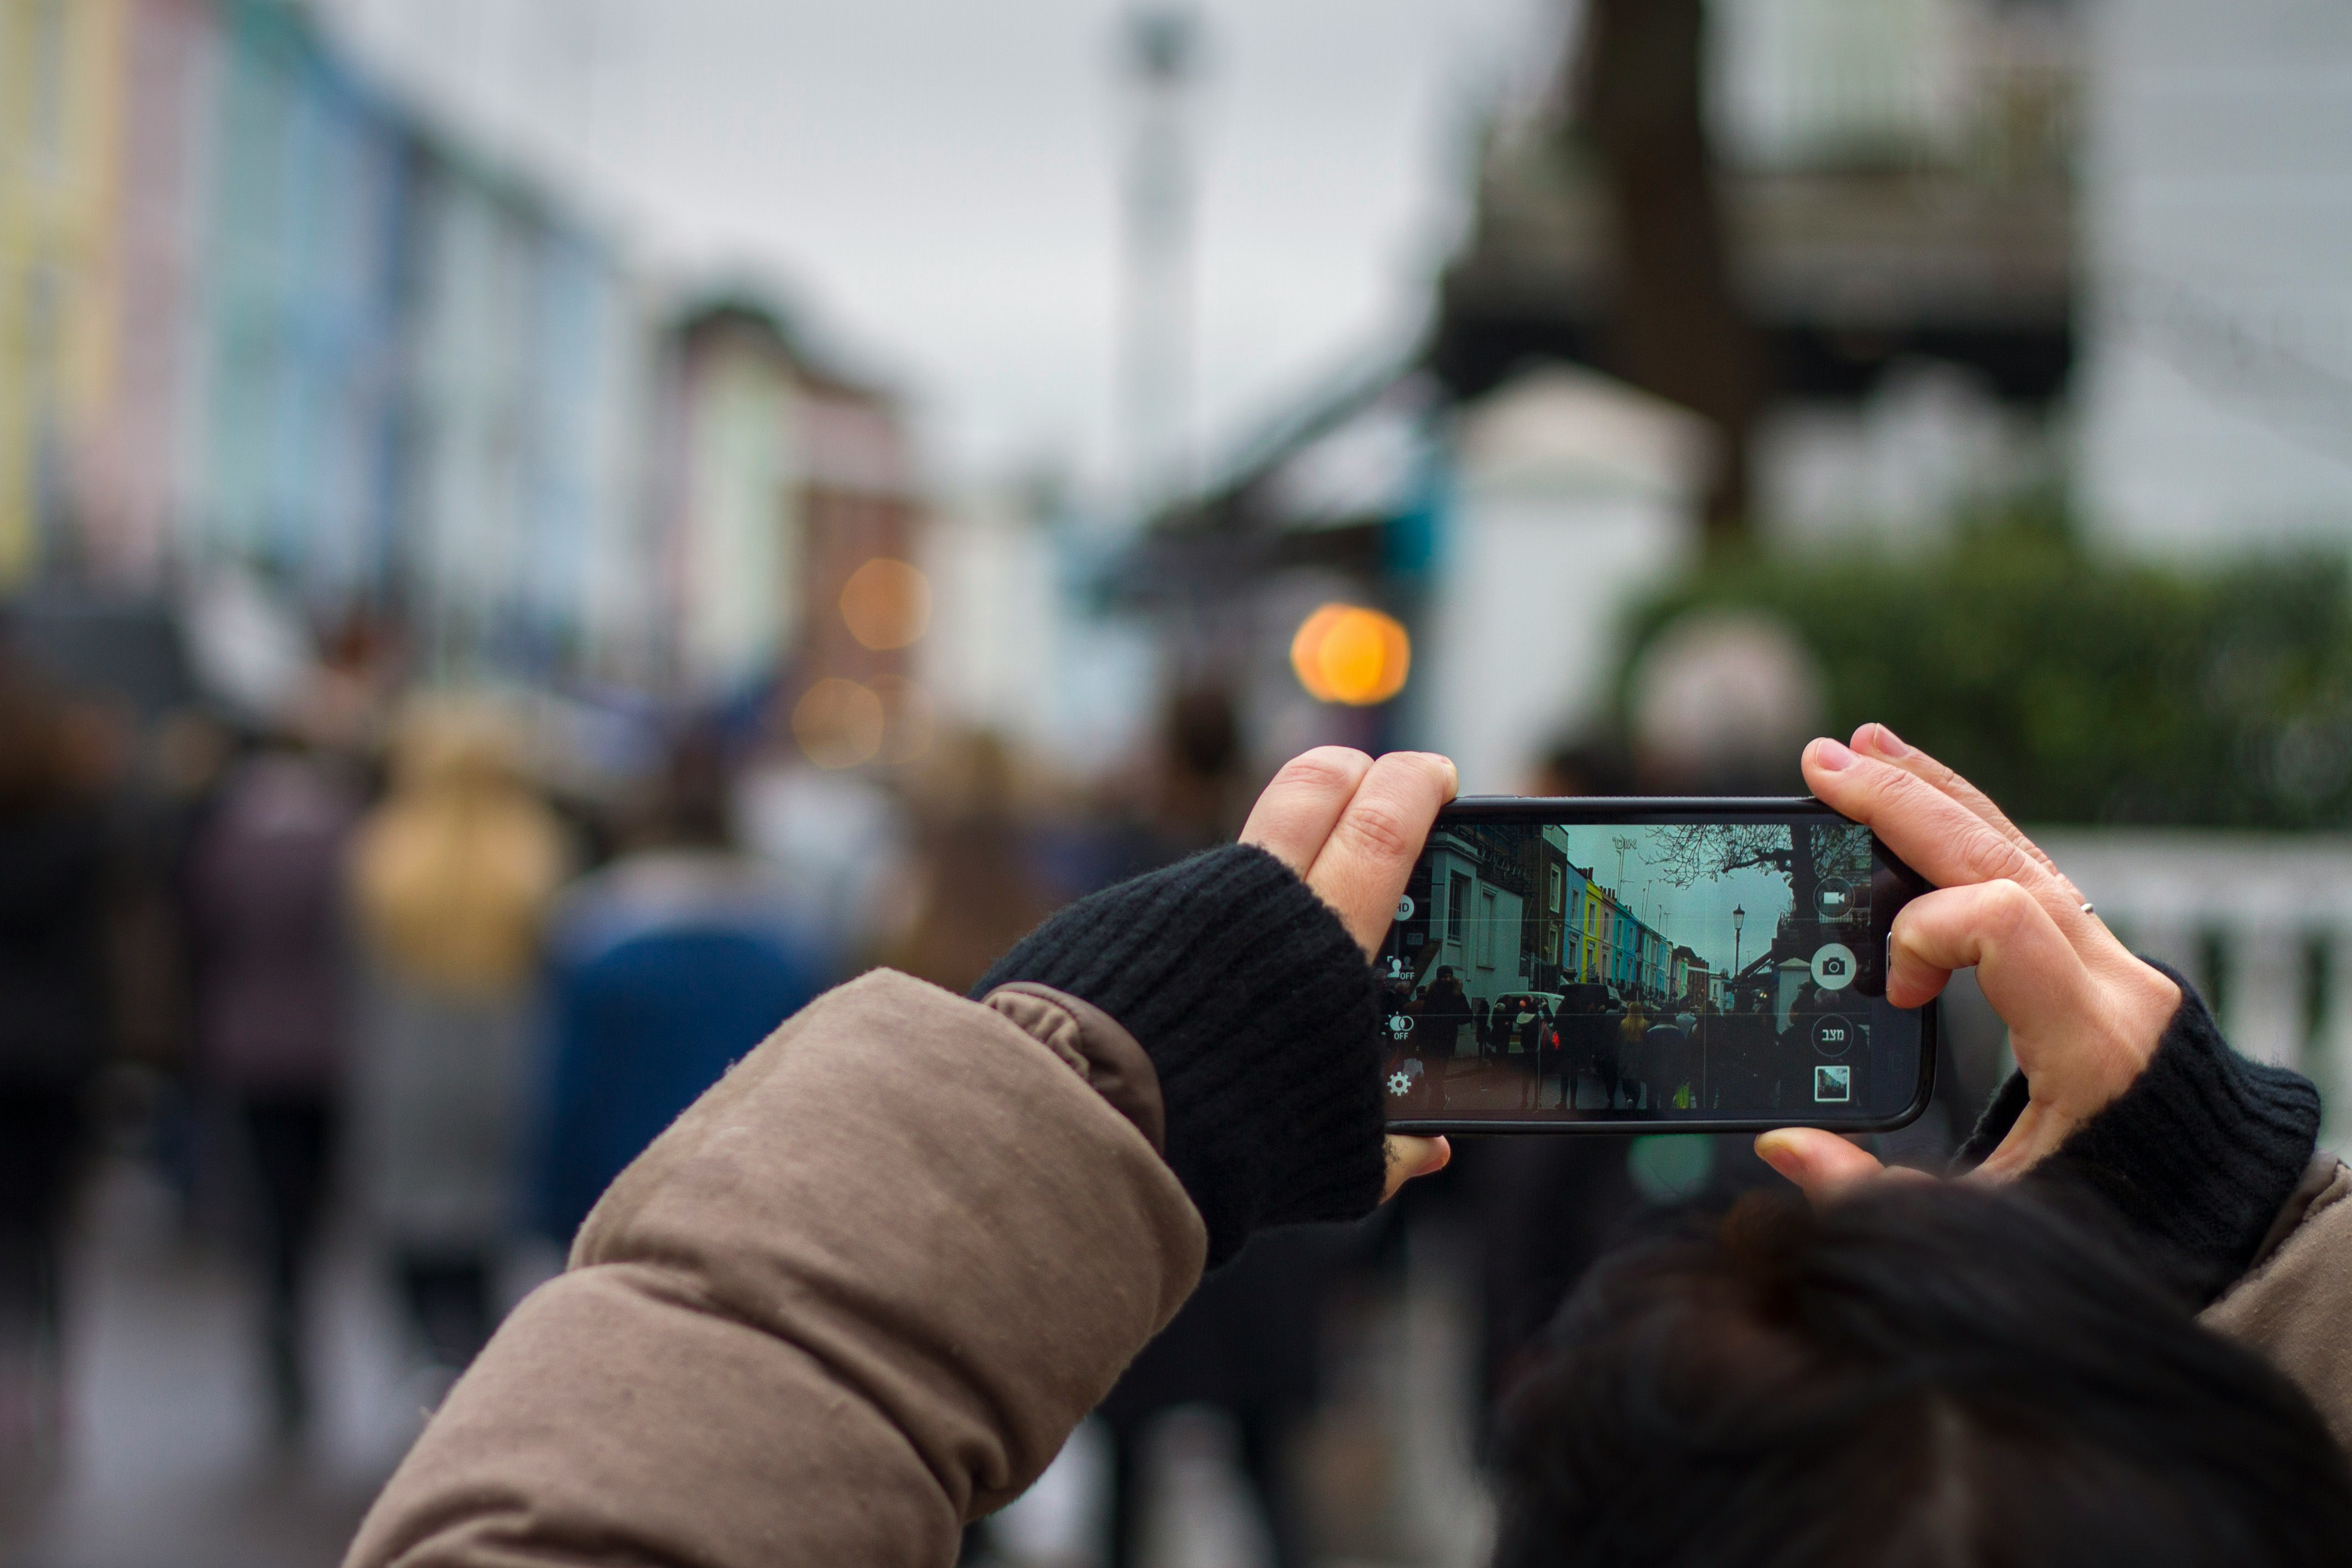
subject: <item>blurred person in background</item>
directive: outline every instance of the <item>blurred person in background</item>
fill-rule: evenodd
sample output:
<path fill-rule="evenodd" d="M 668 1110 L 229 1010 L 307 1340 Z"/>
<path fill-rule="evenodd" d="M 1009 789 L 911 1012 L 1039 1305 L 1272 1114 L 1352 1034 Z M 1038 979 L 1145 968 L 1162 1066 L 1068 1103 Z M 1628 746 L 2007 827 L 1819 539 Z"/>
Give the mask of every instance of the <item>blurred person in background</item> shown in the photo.
<path fill-rule="evenodd" d="M 21 1474 L 51 1457 L 60 1416 L 59 1357 L 61 1245 L 85 1133 L 87 1092 L 105 1057 L 109 1019 L 104 931 L 107 835 L 94 779 L 74 743 L 71 717 L 63 706 L 0 658 L 0 1474 Z"/>
<path fill-rule="evenodd" d="M 1017 800 L 1015 759 L 1001 737 L 984 731 L 968 731 L 943 737 L 932 748 L 911 790 L 916 855 L 908 914 L 897 936 L 884 944 L 881 959 L 891 967 L 954 991 L 967 988 L 1014 941 L 1051 913 L 1055 903 L 1032 868 Z"/>
<path fill-rule="evenodd" d="M 361 1195 L 390 1246 L 401 1290 L 415 1329 L 437 1364 L 459 1370 L 472 1359 L 494 1326 L 493 1276 L 501 1248 L 514 1233 L 519 1098 L 546 920 L 571 863 L 563 826 L 524 780 L 510 727 L 494 708 L 446 700 L 420 702 L 399 725 L 391 751 L 391 791 L 360 825 L 353 845 L 350 882 L 365 978 L 353 1100 Z"/>
<path fill-rule="evenodd" d="M 1240 722 L 1231 693 L 1218 686 L 1192 686 L 1179 690 L 1171 698 L 1162 717 L 1158 777 L 1152 793 L 1152 825 L 1161 846 L 1160 863 L 1229 841 L 1249 811 L 1253 791 L 1245 762 Z"/>
<path fill-rule="evenodd" d="M 895 905 L 914 878 L 910 816 L 900 796 L 861 772 L 817 768 L 793 751 L 772 747 L 735 776 L 730 814 L 743 850 L 760 858 L 784 886 L 796 905 L 810 912 L 836 952 L 853 958 L 871 953 L 888 936 Z"/>
<path fill-rule="evenodd" d="M 567 1244 L 604 1188 L 732 1063 L 835 978 L 842 962 L 809 910 L 771 868 L 737 850 L 732 834 L 729 760 L 716 730 L 695 727 L 672 749 L 658 804 L 641 845 L 575 885 L 558 906 L 549 940 L 548 1039 L 533 1095 L 540 1107 L 541 1134 L 530 1162 L 539 1223 L 547 1235 Z"/>
<path fill-rule="evenodd" d="M 283 739 L 268 742 L 233 768 L 193 833 L 184 875 L 197 1070 L 204 1091 L 226 1115 L 249 1201 L 243 1216 L 263 1291 L 262 1343 L 277 1435 L 287 1442 L 300 1435 L 310 1411 L 304 1353 L 306 1283 L 337 1148 L 345 1032 L 350 1024 L 343 867 L 361 799 L 351 780 L 331 762 Z"/>

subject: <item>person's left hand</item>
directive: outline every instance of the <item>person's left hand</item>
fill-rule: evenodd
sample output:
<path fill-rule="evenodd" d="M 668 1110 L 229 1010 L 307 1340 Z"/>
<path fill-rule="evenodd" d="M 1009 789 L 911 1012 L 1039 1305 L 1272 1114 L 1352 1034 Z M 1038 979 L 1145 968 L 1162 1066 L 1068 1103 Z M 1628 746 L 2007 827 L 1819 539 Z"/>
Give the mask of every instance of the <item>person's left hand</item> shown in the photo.
<path fill-rule="evenodd" d="M 1241 841 L 1261 847 L 1288 866 L 1335 912 L 1369 956 L 1376 951 L 1394 919 L 1395 910 L 1437 812 L 1455 793 L 1459 777 L 1450 759 L 1429 753 L 1394 752 L 1375 759 L 1350 747 L 1325 747 L 1303 754 L 1285 766 L 1258 799 L 1241 834 Z M 1446 1139 L 1391 1135 L 1387 1141 L 1387 1179 L 1383 1202 L 1411 1178 L 1436 1172 L 1451 1159 Z"/>
<path fill-rule="evenodd" d="M 2122 946 L 2050 859 L 1966 779 L 1878 724 L 1858 728 L 1851 748 L 1826 738 L 1811 743 L 1803 758 L 1805 776 L 1818 798 L 1873 830 L 1897 855 L 1937 886 L 1898 914 L 1891 932 L 1887 999 L 1899 1007 L 1923 1006 L 1941 991 L 1952 970 L 1974 967 L 1987 1000 L 2006 1023 L 2030 1099 L 2011 1131 L 1971 1176 L 1986 1181 L 2011 1180 L 2053 1153 L 2070 1134 L 2124 1092 L 2149 1062 L 2181 998 L 2179 986 Z M 1758 1138 L 1758 1154 L 1816 1200 L 1885 1173 L 1874 1155 L 1822 1129 L 1780 1129 Z"/>

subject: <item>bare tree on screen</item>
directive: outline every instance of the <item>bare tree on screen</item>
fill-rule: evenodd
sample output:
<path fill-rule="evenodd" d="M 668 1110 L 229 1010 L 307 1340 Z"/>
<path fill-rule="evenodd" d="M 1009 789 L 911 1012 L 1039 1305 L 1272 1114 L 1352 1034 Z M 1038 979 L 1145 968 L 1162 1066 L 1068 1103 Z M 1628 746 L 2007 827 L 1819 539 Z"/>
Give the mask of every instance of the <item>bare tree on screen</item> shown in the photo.
<path fill-rule="evenodd" d="M 1753 974 L 1794 953 L 1809 951 L 1818 939 L 1818 925 L 1810 917 L 1820 879 L 1815 852 L 1815 831 L 1797 832 L 1787 823 L 1685 822 L 1654 828 L 1643 858 L 1670 883 L 1681 889 L 1746 869 L 1762 869 L 1788 876 L 1793 895 L 1792 913 L 1744 970 Z"/>

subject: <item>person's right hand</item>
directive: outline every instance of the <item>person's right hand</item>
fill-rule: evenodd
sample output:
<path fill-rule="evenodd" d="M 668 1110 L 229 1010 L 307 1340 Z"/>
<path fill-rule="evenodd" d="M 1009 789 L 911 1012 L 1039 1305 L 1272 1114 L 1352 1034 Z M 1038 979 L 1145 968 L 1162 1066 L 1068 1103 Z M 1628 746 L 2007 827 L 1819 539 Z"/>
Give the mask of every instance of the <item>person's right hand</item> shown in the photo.
<path fill-rule="evenodd" d="M 1938 887 L 1904 908 L 1893 924 L 1887 997 L 1896 1007 L 1919 1007 L 1938 995 L 1955 969 L 1974 967 L 1987 1000 L 2009 1026 L 2014 1056 L 2030 1086 L 2028 1107 L 1974 1175 L 1990 1180 L 2012 1179 L 2054 1151 L 2069 1134 L 2121 1094 L 2147 1066 L 2182 998 L 2177 983 L 2126 949 L 2049 858 L 1966 779 L 1877 724 L 1855 730 L 1851 749 L 1827 737 L 1811 743 L 1802 759 L 1806 779 L 1819 799 L 1871 828 L 1895 854 Z M 1876 1158 L 1832 1134 L 1816 1129 L 1781 1129 L 1759 1136 L 1758 1153 L 1814 1197 L 1881 1174 Z"/>
<path fill-rule="evenodd" d="M 1458 775 L 1450 759 L 1429 753 L 1393 752 L 1376 759 L 1351 748 L 1324 746 L 1296 758 L 1280 770 L 1255 803 L 1240 838 L 1286 863 L 1335 912 L 1369 957 L 1384 938 L 1437 812 L 1456 792 Z M 1389 1135 L 1388 1176 L 1384 1197 L 1392 1197 L 1406 1180 L 1441 1169 L 1451 1156 L 1446 1139 Z"/>

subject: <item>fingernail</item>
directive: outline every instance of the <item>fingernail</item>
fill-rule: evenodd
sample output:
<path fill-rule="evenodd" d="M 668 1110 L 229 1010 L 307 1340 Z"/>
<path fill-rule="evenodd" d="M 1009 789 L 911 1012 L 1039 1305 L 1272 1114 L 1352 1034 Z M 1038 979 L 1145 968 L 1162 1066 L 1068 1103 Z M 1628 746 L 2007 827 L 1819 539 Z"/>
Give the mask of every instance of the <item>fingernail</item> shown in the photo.
<path fill-rule="evenodd" d="M 1898 758 L 1910 755 L 1914 748 L 1905 742 L 1887 726 L 1881 721 L 1874 725 L 1873 748 L 1890 758 Z"/>
<path fill-rule="evenodd" d="M 1814 741 L 1814 755 L 1817 765 L 1829 771 L 1843 770 L 1856 760 L 1856 755 L 1843 744 L 1832 738 L 1822 737 Z"/>

